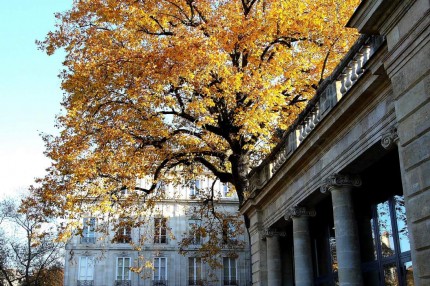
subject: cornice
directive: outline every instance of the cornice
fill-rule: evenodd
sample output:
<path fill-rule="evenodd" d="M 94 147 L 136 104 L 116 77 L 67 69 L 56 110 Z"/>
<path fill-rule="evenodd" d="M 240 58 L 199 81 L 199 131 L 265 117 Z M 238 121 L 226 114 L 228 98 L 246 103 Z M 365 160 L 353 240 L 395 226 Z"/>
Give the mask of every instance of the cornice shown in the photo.
<path fill-rule="evenodd" d="M 360 33 L 372 35 L 385 35 L 386 31 L 392 28 L 401 16 L 404 15 L 396 12 L 399 5 L 409 6 L 416 0 L 369 0 L 365 1 L 362 1 L 346 25 L 348 27 L 357 28 Z M 397 14 L 393 17 L 392 13 Z M 404 9 L 400 11 L 406 11 Z"/>

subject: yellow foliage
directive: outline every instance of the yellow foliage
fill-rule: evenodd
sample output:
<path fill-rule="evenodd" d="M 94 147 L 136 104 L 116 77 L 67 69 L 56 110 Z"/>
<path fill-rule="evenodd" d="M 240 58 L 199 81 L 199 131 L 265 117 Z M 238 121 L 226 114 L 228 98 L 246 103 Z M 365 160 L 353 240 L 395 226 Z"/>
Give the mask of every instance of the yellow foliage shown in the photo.
<path fill-rule="evenodd" d="M 203 167 L 212 172 L 224 182 L 229 182 L 234 186 L 241 203 L 247 186 L 247 173 L 279 139 L 275 136 L 291 124 L 313 94 L 321 79 L 331 71 L 356 38 L 356 32 L 343 27 L 359 0 L 231 0 L 227 1 L 219 0 L 144 0 L 93 0 L 88 1 L 75 1 L 71 10 L 57 16 L 59 21 L 56 31 L 49 33 L 40 46 L 49 54 L 62 47 L 66 50 L 65 70 L 61 75 L 63 88 L 66 94 L 63 103 L 67 113 L 57 119 L 62 133 L 56 138 L 46 137 L 47 154 L 54 162 L 45 178 L 41 180 L 40 199 L 52 206 L 49 211 L 66 217 L 75 216 L 70 213 L 116 211 L 112 206 L 120 203 L 119 189 L 129 189 L 136 203 L 145 193 L 154 191 L 155 185 L 146 190 L 135 190 L 137 178 L 152 175 L 155 182 L 163 180 L 164 171 L 180 166 L 184 168 Z M 79 201 L 96 199 L 100 202 L 89 209 L 84 208 Z M 134 201 L 125 201 L 124 208 L 132 205 Z"/>

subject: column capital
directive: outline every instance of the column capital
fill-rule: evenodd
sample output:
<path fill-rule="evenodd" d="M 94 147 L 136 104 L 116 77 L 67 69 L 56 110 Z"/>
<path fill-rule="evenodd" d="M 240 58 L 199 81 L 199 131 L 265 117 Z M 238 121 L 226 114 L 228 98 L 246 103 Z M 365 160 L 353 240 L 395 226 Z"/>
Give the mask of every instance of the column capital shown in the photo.
<path fill-rule="evenodd" d="M 388 150 L 392 149 L 395 145 L 397 145 L 399 139 L 396 126 L 391 126 L 387 131 L 382 134 L 381 143 L 382 147 Z"/>
<path fill-rule="evenodd" d="M 348 186 L 353 187 L 357 187 L 361 186 L 362 182 L 360 177 L 357 175 L 347 175 L 335 173 L 323 180 L 323 183 L 319 190 L 323 193 L 325 193 L 331 190 L 331 188 L 336 187 Z"/>
<path fill-rule="evenodd" d="M 289 208 L 284 216 L 285 221 L 286 220 L 289 220 L 294 217 L 299 217 L 304 216 L 313 217 L 316 215 L 316 211 L 312 209 L 308 209 L 305 207 L 294 206 L 294 207 Z"/>
<path fill-rule="evenodd" d="M 267 238 L 267 237 L 271 237 L 278 236 L 284 237 L 286 236 L 286 232 L 285 231 L 281 231 L 275 228 L 265 228 L 262 232 L 262 238 L 263 240 Z"/>

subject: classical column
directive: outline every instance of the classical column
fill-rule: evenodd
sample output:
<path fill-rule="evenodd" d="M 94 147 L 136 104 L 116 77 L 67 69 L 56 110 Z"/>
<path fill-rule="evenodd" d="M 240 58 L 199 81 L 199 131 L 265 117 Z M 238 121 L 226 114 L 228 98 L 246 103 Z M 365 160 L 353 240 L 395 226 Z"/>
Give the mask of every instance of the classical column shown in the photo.
<path fill-rule="evenodd" d="M 312 256 L 311 243 L 309 229 L 309 216 L 315 216 L 315 211 L 310 211 L 303 207 L 293 207 L 288 210 L 285 216 L 286 220 L 292 219 L 293 225 L 293 233 L 294 255 L 294 262 L 295 284 L 297 286 L 308 286 L 313 285 L 314 276 L 313 275 Z"/>
<path fill-rule="evenodd" d="M 266 230 L 265 234 L 267 250 L 267 268 L 268 285 L 272 286 L 282 286 L 281 260 L 281 253 L 280 249 L 279 240 L 280 233 L 275 229 L 270 229 L 270 228 Z"/>
<path fill-rule="evenodd" d="M 361 185 L 361 179 L 357 176 L 351 176 L 347 175 L 333 174 L 325 180 L 321 188 L 321 192 L 331 191 L 333 209 L 335 232 L 338 267 L 339 282 L 341 286 L 359 285 L 363 285 L 362 279 L 360 253 L 357 226 L 354 214 L 352 199 L 351 194 L 353 187 L 357 187 Z"/>

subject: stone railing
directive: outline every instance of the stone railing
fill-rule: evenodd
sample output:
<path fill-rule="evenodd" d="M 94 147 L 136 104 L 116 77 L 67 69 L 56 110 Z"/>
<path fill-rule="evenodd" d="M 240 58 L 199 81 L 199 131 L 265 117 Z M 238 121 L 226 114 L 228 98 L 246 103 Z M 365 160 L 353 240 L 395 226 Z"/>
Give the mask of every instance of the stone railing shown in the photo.
<path fill-rule="evenodd" d="M 188 286 L 200 286 L 205 285 L 204 281 L 200 279 L 189 279 L 188 282 Z"/>
<path fill-rule="evenodd" d="M 281 141 L 274 149 L 271 153 L 258 167 L 253 169 L 249 175 L 250 180 L 249 189 L 250 196 L 253 197 L 257 191 L 263 187 L 264 185 L 300 145 L 312 131 L 329 112 L 339 101 L 344 96 L 345 96 L 363 74 L 365 70 L 364 68 L 366 63 L 380 46 L 383 44 L 384 40 L 383 36 L 369 36 L 363 35 L 357 41 L 331 75 L 322 82 L 316 94 L 310 101 L 305 109 L 298 117 L 294 124 L 288 130 Z"/>
<path fill-rule="evenodd" d="M 168 286 L 168 281 L 166 280 L 152 280 L 152 286 Z"/>
<path fill-rule="evenodd" d="M 132 285 L 130 280 L 116 280 L 114 285 L 117 286 L 130 286 Z"/>
<path fill-rule="evenodd" d="M 237 280 L 223 280 L 223 285 L 226 286 L 237 286 L 239 285 L 239 281 Z"/>
<path fill-rule="evenodd" d="M 94 244 L 96 242 L 96 238 L 92 236 L 90 237 L 81 237 L 80 241 L 82 245 L 83 244 Z"/>
<path fill-rule="evenodd" d="M 77 280 L 77 286 L 94 286 L 94 281 L 92 280 Z"/>

